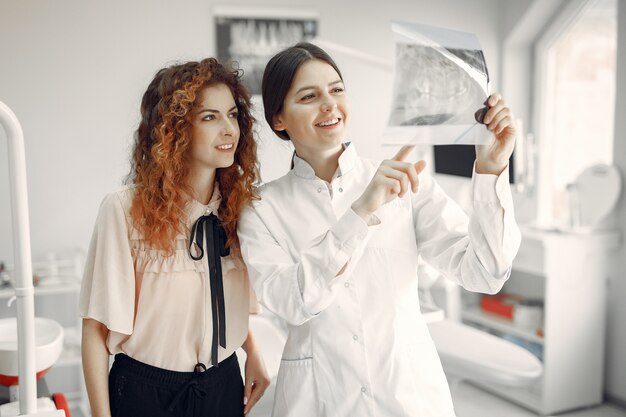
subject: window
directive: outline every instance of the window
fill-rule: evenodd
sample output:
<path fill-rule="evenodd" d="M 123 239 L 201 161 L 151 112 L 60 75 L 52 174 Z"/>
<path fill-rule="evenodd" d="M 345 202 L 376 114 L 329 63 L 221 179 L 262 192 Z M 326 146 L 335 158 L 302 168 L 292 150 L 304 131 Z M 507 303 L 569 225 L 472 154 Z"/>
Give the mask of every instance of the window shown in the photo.
<path fill-rule="evenodd" d="M 567 185 L 575 180 L 577 175 L 590 165 L 600 162 L 610 164 L 612 160 L 614 125 L 617 9 L 616 0 L 563 2 L 567 5 L 559 14 L 537 45 L 537 75 L 539 87 L 537 91 L 540 163 L 539 182 L 540 191 L 538 215 L 541 222 L 553 224 L 568 221 Z"/>

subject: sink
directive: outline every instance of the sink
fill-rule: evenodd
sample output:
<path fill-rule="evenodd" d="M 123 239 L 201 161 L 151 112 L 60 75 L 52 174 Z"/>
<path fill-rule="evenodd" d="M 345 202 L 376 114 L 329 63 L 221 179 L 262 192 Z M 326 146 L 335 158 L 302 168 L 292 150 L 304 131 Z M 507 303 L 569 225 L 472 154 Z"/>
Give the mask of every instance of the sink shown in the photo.
<path fill-rule="evenodd" d="M 55 321 L 49 319 L 36 317 L 34 321 L 35 327 L 35 367 L 38 377 L 45 371 L 52 366 L 59 357 L 61 353 L 63 345 L 63 329 L 60 324 Z M 17 322 L 16 318 L 0 319 L 0 379 L 3 385 L 13 385 L 17 383 L 18 369 L 17 334 Z"/>

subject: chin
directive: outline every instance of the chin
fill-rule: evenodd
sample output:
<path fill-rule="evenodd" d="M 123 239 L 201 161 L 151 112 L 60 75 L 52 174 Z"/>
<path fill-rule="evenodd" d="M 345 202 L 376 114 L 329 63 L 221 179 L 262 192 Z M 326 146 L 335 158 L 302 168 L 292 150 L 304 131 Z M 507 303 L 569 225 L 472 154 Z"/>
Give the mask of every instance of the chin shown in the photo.
<path fill-rule="evenodd" d="M 234 158 L 229 159 L 231 160 L 217 160 L 207 161 L 205 164 L 206 168 L 217 169 L 227 168 L 234 164 Z"/>
<path fill-rule="evenodd" d="M 326 138 L 324 138 L 324 142 L 331 146 L 335 146 L 339 145 L 345 141 L 345 137 L 344 132 L 337 132 L 337 134 L 331 136 Z"/>
<path fill-rule="evenodd" d="M 222 168 L 220 169 L 227 168 L 233 165 L 234 161 L 231 161 L 226 163 L 220 164 L 215 168 Z"/>

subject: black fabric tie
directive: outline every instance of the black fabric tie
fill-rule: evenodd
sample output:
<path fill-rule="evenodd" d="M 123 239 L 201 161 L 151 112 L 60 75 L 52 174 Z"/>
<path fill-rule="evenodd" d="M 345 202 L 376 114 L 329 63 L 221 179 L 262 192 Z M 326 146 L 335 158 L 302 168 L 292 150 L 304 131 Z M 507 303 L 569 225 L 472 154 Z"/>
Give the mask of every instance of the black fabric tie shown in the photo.
<path fill-rule="evenodd" d="M 213 366 L 218 367 L 218 345 L 226 349 L 225 307 L 223 281 L 221 263 L 221 257 L 229 255 L 229 250 L 226 246 L 226 234 L 217 216 L 212 213 L 198 218 L 192 227 L 189 243 L 189 253 L 192 259 L 197 261 L 203 258 L 204 254 L 204 237 L 206 233 L 207 249 L 206 247 L 211 296 L 213 333 L 212 335 L 211 360 Z M 200 254 L 197 256 L 193 254 L 192 249 L 194 242 Z"/>
<path fill-rule="evenodd" d="M 205 398 L 208 393 L 204 388 L 200 386 L 204 377 L 206 369 L 205 364 L 198 363 L 195 367 L 193 376 L 184 384 L 182 386 L 178 392 L 171 401 L 168 410 L 172 413 L 177 406 L 186 406 L 186 411 L 184 415 L 193 416 L 193 411 L 195 403 L 195 398 L 200 399 Z"/>

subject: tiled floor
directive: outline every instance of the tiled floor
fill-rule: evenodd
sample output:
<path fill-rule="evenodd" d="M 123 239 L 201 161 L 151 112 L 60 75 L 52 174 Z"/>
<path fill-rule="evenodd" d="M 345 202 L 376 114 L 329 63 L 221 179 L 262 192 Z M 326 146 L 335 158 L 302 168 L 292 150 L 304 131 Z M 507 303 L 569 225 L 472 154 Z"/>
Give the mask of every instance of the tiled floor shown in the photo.
<path fill-rule="evenodd" d="M 512 417 L 536 417 L 536 415 L 530 411 L 474 386 L 466 383 L 460 383 L 452 392 L 453 399 L 458 417 L 484 417 L 487 415 L 491 416 Z M 603 405 L 601 406 L 558 415 L 560 417 L 626 417 L 626 411 L 622 410 L 610 405 Z M 488 415 L 485 410 L 489 410 Z"/>
<path fill-rule="evenodd" d="M 510 417 L 537 417 L 537 415 L 527 410 L 469 384 L 461 383 L 456 386 L 452 391 L 453 399 L 457 413 L 457 417 L 483 417 L 487 416 Z M 626 417 L 626 411 L 608 404 L 601 406 L 564 414 L 559 414 L 558 417 Z M 261 400 L 250 413 L 248 417 L 270 417 L 273 398 L 274 393 L 272 385 L 266 392 Z M 84 417 L 79 411 L 72 411 L 72 417 Z"/>
<path fill-rule="evenodd" d="M 487 416 L 510 417 L 537 417 L 537 415 L 528 410 L 523 408 L 474 386 L 464 383 L 459 383 L 452 392 L 453 399 L 457 413 L 457 417 L 483 417 Z M 559 415 L 559 417 L 626 417 L 626 411 L 622 410 L 610 405 L 604 405 L 602 406 Z M 248 417 L 271 417 L 271 406 L 274 394 L 272 385 L 261 400 L 251 412 Z"/>

